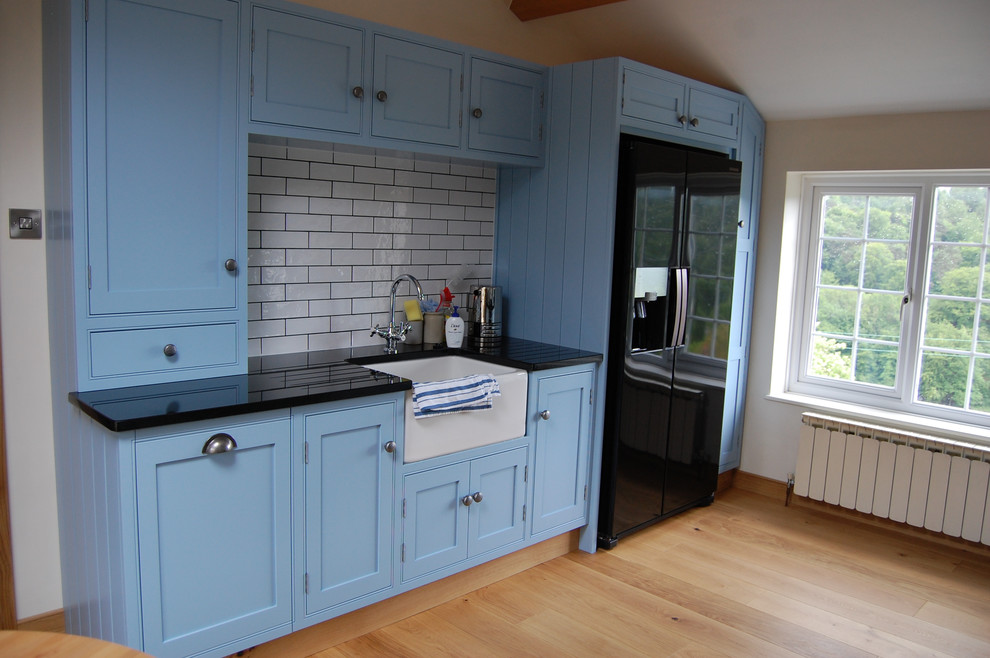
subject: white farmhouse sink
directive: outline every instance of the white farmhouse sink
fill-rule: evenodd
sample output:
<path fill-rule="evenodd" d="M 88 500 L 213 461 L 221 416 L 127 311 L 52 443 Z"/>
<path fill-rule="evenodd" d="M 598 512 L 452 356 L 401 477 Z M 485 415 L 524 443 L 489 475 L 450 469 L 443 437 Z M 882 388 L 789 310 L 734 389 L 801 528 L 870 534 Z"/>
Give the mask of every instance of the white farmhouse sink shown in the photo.
<path fill-rule="evenodd" d="M 458 413 L 418 419 L 413 416 L 412 390 L 405 392 L 405 406 L 404 461 L 408 463 L 524 436 L 525 432 L 528 379 L 526 371 L 488 363 L 460 356 L 440 356 L 429 358 L 379 363 L 363 366 L 373 370 L 418 382 L 440 381 L 474 374 L 493 375 L 499 384 L 501 396 L 493 398 L 493 406 L 490 410 Z"/>

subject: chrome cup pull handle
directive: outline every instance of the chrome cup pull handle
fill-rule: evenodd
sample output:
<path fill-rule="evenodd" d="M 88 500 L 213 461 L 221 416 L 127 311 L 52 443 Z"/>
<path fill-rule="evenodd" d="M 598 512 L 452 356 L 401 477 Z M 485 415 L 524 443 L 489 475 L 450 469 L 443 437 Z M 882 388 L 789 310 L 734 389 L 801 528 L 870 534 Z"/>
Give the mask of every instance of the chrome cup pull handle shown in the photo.
<path fill-rule="evenodd" d="M 237 443 L 231 435 L 224 433 L 217 433 L 211 437 L 203 446 L 202 453 L 208 455 L 219 454 L 232 451 L 237 448 Z"/>

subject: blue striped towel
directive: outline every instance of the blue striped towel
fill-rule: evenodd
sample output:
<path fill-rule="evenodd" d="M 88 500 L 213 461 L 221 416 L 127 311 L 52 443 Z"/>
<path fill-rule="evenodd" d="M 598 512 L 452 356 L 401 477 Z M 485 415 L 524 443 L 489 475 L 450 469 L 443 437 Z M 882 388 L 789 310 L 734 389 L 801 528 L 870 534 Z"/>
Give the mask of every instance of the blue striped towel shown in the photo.
<path fill-rule="evenodd" d="M 493 375 L 469 375 L 461 378 L 429 382 L 413 382 L 413 409 L 415 418 L 424 418 L 464 411 L 486 410 L 492 408 L 492 398 L 500 395 L 499 385 Z"/>

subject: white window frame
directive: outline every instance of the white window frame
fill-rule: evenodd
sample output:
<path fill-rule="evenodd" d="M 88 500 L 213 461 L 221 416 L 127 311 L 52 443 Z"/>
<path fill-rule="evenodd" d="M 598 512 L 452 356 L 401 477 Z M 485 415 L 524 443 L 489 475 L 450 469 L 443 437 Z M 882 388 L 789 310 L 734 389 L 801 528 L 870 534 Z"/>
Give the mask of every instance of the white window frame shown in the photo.
<path fill-rule="evenodd" d="M 822 172 L 801 174 L 796 256 L 794 262 L 793 293 L 790 300 L 790 325 L 786 332 L 788 342 L 786 370 L 783 393 L 821 400 L 825 407 L 830 401 L 865 410 L 862 415 L 877 417 L 867 408 L 884 413 L 901 414 L 934 421 L 982 426 L 990 425 L 990 414 L 947 407 L 915 400 L 918 376 L 921 365 L 921 344 L 925 305 L 925 284 L 928 274 L 935 188 L 942 186 L 990 186 L 990 169 L 960 171 L 850 172 Z M 810 375 L 806 371 L 812 343 L 810 329 L 815 317 L 815 296 L 818 271 L 819 210 L 823 194 L 871 194 L 875 193 L 913 194 L 916 198 L 908 254 L 905 294 L 907 302 L 902 305 L 902 320 L 897 378 L 893 389 L 864 383 L 843 381 Z"/>

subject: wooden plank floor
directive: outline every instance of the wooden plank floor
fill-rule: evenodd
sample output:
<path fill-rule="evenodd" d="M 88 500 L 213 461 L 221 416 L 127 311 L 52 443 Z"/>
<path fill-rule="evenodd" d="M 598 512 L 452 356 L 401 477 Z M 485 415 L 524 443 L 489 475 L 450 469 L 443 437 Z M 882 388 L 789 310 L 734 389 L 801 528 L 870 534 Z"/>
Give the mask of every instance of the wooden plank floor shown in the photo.
<path fill-rule="evenodd" d="M 735 488 L 721 495 L 713 506 L 688 512 L 620 541 L 615 549 L 594 554 L 570 553 L 363 636 L 312 654 L 324 658 L 344 656 L 793 656 L 990 656 L 990 551 L 933 541 L 923 534 L 915 535 L 842 518 L 808 507 L 784 507 L 781 501 Z"/>

